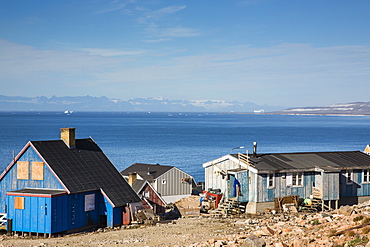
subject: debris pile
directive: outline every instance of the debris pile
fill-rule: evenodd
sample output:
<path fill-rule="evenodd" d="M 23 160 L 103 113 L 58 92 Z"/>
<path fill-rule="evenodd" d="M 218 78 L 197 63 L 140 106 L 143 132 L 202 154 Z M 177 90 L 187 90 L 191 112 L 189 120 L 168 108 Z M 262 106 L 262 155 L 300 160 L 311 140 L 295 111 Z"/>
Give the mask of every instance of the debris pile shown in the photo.
<path fill-rule="evenodd" d="M 186 198 L 184 198 L 174 203 L 179 211 L 181 216 L 183 217 L 196 216 L 200 216 L 200 208 L 201 210 L 200 203 L 200 197 L 195 195 L 193 195 Z"/>
<path fill-rule="evenodd" d="M 346 246 L 370 246 L 370 201 L 361 204 L 353 206 L 343 206 L 336 210 L 316 213 L 274 214 L 264 214 L 260 216 L 247 216 L 243 219 L 239 218 L 234 219 L 233 226 L 241 231 L 237 233 L 219 238 L 212 238 L 205 242 L 189 245 L 189 247 L 218 246 L 216 247 L 225 246 L 261 246 L 285 247 L 318 246 L 331 246 L 335 247 Z"/>

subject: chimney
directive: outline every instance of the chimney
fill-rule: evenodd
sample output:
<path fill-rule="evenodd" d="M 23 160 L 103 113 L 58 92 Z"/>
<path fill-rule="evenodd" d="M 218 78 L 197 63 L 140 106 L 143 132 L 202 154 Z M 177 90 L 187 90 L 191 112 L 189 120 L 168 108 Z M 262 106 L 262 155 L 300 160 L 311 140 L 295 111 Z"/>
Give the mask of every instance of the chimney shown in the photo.
<path fill-rule="evenodd" d="M 253 142 L 253 154 L 255 158 L 257 155 L 257 142 Z"/>
<path fill-rule="evenodd" d="M 60 130 L 60 134 L 61 140 L 63 140 L 70 149 L 76 148 L 75 135 L 75 128 L 61 128 Z"/>
<path fill-rule="evenodd" d="M 137 173 L 133 172 L 131 173 L 129 173 L 128 179 L 128 183 L 132 186 L 135 181 L 136 181 L 137 177 Z"/>

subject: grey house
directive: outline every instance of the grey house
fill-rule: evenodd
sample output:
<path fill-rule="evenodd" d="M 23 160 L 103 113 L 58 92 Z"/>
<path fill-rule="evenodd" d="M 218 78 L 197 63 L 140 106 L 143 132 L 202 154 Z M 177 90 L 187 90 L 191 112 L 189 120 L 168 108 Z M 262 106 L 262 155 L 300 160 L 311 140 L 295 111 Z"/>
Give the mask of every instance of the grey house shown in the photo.
<path fill-rule="evenodd" d="M 274 199 L 286 196 L 297 195 L 301 198 L 307 198 L 311 197 L 320 198 L 327 207 L 336 208 L 340 205 L 360 203 L 370 199 L 370 156 L 360 151 L 349 151 L 345 152 L 323 152 L 254 154 L 250 155 L 244 154 L 229 154 L 203 164 L 205 171 L 205 184 L 206 188 L 220 189 L 226 198 L 237 197 L 239 201 L 247 204 L 246 211 L 250 213 L 262 212 L 266 209 L 274 209 Z"/>
<path fill-rule="evenodd" d="M 189 197 L 192 193 L 192 188 L 196 185 L 193 177 L 187 173 L 173 166 L 167 166 L 156 164 L 157 165 L 149 164 L 136 163 L 121 171 L 121 175 L 127 179 L 128 179 L 129 184 L 133 184 L 137 179 L 142 180 L 146 180 L 159 194 L 167 203 L 172 203 L 182 198 Z"/>

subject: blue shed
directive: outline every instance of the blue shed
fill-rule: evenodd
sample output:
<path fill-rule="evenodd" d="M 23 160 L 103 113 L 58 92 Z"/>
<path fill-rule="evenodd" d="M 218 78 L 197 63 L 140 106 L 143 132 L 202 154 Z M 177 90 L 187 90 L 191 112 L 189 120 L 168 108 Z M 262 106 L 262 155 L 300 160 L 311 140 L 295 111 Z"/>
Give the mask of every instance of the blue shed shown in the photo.
<path fill-rule="evenodd" d="M 50 234 L 80 230 L 101 226 L 114 226 L 123 224 L 123 214 L 127 214 L 127 210 L 135 205 L 141 205 L 141 200 L 135 192 L 105 155 L 95 142 L 91 138 L 83 139 L 75 139 L 75 128 L 61 128 L 61 140 L 49 141 L 29 141 L 22 150 L 0 176 L 0 213 L 6 213 L 8 219 L 12 219 L 12 227 L 11 231 L 30 232 Z"/>

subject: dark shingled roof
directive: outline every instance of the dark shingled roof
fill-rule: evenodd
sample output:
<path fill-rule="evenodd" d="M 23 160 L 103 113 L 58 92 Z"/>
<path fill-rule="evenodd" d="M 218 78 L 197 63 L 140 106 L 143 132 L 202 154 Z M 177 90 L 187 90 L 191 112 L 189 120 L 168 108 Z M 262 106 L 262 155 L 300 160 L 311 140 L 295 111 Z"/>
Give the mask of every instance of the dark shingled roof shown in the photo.
<path fill-rule="evenodd" d="M 132 185 L 133 190 L 137 193 L 139 193 L 141 188 L 142 188 L 145 183 L 147 183 L 147 181 L 145 180 L 136 179 Z"/>
<path fill-rule="evenodd" d="M 136 173 L 141 176 L 144 180 L 150 180 L 155 179 L 162 175 L 171 169 L 175 167 L 173 166 L 167 166 L 156 164 L 157 165 L 149 164 L 136 163 L 120 172 L 123 176 L 127 176 L 131 173 Z"/>
<path fill-rule="evenodd" d="M 312 170 L 316 168 L 326 171 L 335 171 L 343 169 L 357 169 L 370 168 L 370 156 L 360 151 L 345 151 L 341 152 L 318 152 L 296 153 L 287 153 L 265 154 L 249 155 L 250 162 L 252 163 L 257 170 L 262 171 L 297 170 Z M 237 158 L 237 154 L 232 155 Z"/>
<path fill-rule="evenodd" d="M 115 207 L 122 206 L 128 203 L 141 201 L 140 199 L 123 177 L 98 146 L 91 138 L 87 139 L 76 139 L 76 148 L 70 149 L 62 140 L 48 141 L 31 141 L 32 144 L 44 159 L 69 192 L 74 193 L 97 190 L 102 190 Z"/>

